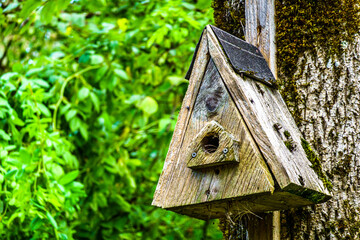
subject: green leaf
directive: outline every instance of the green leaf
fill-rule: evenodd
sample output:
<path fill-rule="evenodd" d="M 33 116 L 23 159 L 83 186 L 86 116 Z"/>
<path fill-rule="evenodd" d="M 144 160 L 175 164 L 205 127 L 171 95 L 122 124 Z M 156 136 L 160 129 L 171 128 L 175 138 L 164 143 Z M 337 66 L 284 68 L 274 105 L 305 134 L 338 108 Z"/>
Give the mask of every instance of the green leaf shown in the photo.
<path fill-rule="evenodd" d="M 90 95 L 90 97 L 93 103 L 94 107 L 97 113 L 98 112 L 100 111 L 100 103 L 99 99 L 95 93 L 91 92 Z"/>
<path fill-rule="evenodd" d="M 8 107 L 9 106 L 8 101 L 2 98 L 0 98 L 0 106 L 3 106 Z"/>
<path fill-rule="evenodd" d="M 69 5 L 71 1 L 69 0 L 57 0 L 57 10 L 60 11 L 64 9 Z"/>
<path fill-rule="evenodd" d="M 91 55 L 90 59 L 90 63 L 93 65 L 101 64 L 104 60 L 104 57 L 101 55 Z"/>
<path fill-rule="evenodd" d="M 58 227 L 57 223 L 53 217 L 49 212 L 46 212 L 46 215 L 48 219 L 54 228 L 57 229 Z"/>
<path fill-rule="evenodd" d="M 19 5 L 19 3 L 17 2 L 13 2 L 15 3 L 10 3 L 3 11 L 3 13 L 9 12 L 14 9 L 18 7 Z"/>
<path fill-rule="evenodd" d="M 86 15 L 85 13 L 83 14 L 72 13 L 70 18 L 72 23 L 73 24 L 79 27 L 84 27 L 85 25 L 85 19 Z"/>
<path fill-rule="evenodd" d="M 80 118 L 76 117 L 75 117 L 71 119 L 70 122 L 70 129 L 73 133 L 74 132 L 80 128 L 81 126 L 81 122 Z"/>
<path fill-rule="evenodd" d="M 35 0 L 27 0 L 23 6 L 22 9 L 20 13 L 20 17 L 24 18 L 24 19 L 28 17 L 37 7 L 39 7 L 42 2 L 43 1 Z"/>
<path fill-rule="evenodd" d="M 41 68 L 34 68 L 29 70 L 25 75 L 27 77 L 29 77 L 40 72 L 44 70 L 43 67 L 39 67 Z"/>
<path fill-rule="evenodd" d="M 8 81 L 14 77 L 20 76 L 19 75 L 19 73 L 15 72 L 10 72 L 3 74 L 0 79 L 3 80 Z"/>
<path fill-rule="evenodd" d="M 37 104 L 37 105 L 41 112 L 43 114 L 47 117 L 50 117 L 51 116 L 51 112 L 49 110 L 44 104 L 40 103 Z"/>
<path fill-rule="evenodd" d="M 166 129 L 169 125 L 170 123 L 171 125 L 171 119 L 167 118 L 163 118 L 165 119 L 160 119 L 159 124 L 159 130 L 161 131 Z"/>
<path fill-rule="evenodd" d="M 13 72 L 21 72 L 23 69 L 23 65 L 19 62 L 17 62 L 13 64 L 12 69 Z"/>
<path fill-rule="evenodd" d="M 84 87 L 83 87 L 79 90 L 78 94 L 78 98 L 80 101 L 86 99 L 89 95 L 90 92 L 88 88 Z"/>
<path fill-rule="evenodd" d="M 42 23 L 47 24 L 51 22 L 53 16 L 57 9 L 56 2 L 56 0 L 50 0 L 46 2 L 46 3 L 43 7 L 40 13 L 40 19 Z"/>
<path fill-rule="evenodd" d="M 68 240 L 68 236 L 64 233 L 59 233 L 59 236 L 61 240 Z"/>
<path fill-rule="evenodd" d="M 53 59 L 59 59 L 65 57 L 65 53 L 61 51 L 56 51 L 52 53 L 51 53 L 50 57 Z"/>
<path fill-rule="evenodd" d="M 4 131 L 5 130 L 0 129 L 0 137 L 5 140 L 8 141 L 12 138 Z"/>
<path fill-rule="evenodd" d="M 15 175 L 18 171 L 17 169 L 12 169 L 14 170 L 10 170 L 5 174 L 5 178 L 8 179 L 9 179 Z"/>
<path fill-rule="evenodd" d="M 79 129 L 81 134 L 85 140 L 88 140 L 88 132 L 86 126 L 86 124 L 82 123 L 81 122 Z"/>
<path fill-rule="evenodd" d="M 50 87 L 49 83 L 45 81 L 42 79 L 31 79 L 30 81 L 34 83 L 38 86 L 44 88 L 48 88 Z"/>
<path fill-rule="evenodd" d="M 9 228 L 11 224 L 15 219 L 16 218 L 20 215 L 20 211 L 18 209 L 16 212 L 12 214 L 7 223 L 7 225 Z M 11 205 L 13 204 L 8 203 Z"/>
<path fill-rule="evenodd" d="M 60 178 L 59 182 L 61 185 L 65 185 L 70 183 L 74 181 L 77 177 L 79 175 L 79 171 L 77 170 L 73 171 L 72 171 L 66 174 Z"/>
<path fill-rule="evenodd" d="M 30 226 L 31 230 L 34 231 L 38 229 L 39 229 L 43 222 L 42 219 L 37 216 L 31 221 Z"/>
<path fill-rule="evenodd" d="M 189 10 L 194 10 L 195 8 L 196 7 L 192 4 L 184 2 L 183 2 L 180 4 Z"/>
<path fill-rule="evenodd" d="M 177 86 L 181 84 L 182 83 L 187 83 L 188 81 L 182 77 L 176 76 L 169 76 L 168 79 L 171 84 L 175 86 Z"/>
<path fill-rule="evenodd" d="M 120 195 L 116 195 L 116 203 L 121 207 L 122 211 L 126 212 L 130 212 L 131 208 L 131 205 Z"/>
<path fill-rule="evenodd" d="M 145 97 L 140 103 L 138 107 L 143 111 L 148 114 L 150 115 L 156 113 L 158 109 L 158 105 L 156 101 L 156 100 L 151 97 L 147 96 L 149 97 Z"/>
<path fill-rule="evenodd" d="M 51 172 L 52 172 L 55 179 L 59 179 L 62 175 L 63 177 L 64 172 L 62 167 L 59 164 L 55 164 L 55 163 L 51 165 Z"/>
<path fill-rule="evenodd" d="M 67 121 L 71 120 L 75 115 L 76 117 L 77 111 L 78 110 L 72 109 L 66 113 L 65 117 Z"/>
<path fill-rule="evenodd" d="M 124 70 L 120 69 L 115 69 L 114 71 L 115 75 L 117 75 L 119 77 L 124 80 L 129 80 L 129 78 L 127 74 Z"/>

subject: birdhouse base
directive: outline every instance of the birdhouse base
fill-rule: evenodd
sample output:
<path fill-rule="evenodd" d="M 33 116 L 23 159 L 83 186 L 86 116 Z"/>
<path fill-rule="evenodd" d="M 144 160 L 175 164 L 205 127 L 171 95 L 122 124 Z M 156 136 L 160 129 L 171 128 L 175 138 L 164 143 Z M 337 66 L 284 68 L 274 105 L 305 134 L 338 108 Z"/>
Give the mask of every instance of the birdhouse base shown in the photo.
<path fill-rule="evenodd" d="M 233 198 L 229 199 L 224 199 L 210 202 L 184 206 L 171 208 L 167 208 L 167 209 L 177 213 L 204 220 L 213 219 L 217 219 L 226 217 L 227 215 L 234 216 L 241 214 L 255 214 L 263 212 L 273 211 L 278 210 L 286 210 L 292 208 L 298 207 L 300 205 L 310 205 L 313 203 L 301 197 L 291 194 L 287 192 L 275 192 L 272 194 L 257 194 L 246 197 Z M 288 201 L 289 198 L 292 201 Z"/>

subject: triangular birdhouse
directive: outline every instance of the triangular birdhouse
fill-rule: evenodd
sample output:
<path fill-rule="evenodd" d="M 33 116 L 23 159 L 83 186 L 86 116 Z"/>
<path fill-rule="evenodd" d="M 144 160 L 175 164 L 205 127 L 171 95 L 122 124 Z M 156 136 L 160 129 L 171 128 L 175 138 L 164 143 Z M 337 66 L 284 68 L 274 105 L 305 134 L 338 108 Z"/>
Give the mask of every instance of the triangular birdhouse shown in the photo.
<path fill-rule="evenodd" d="M 276 87 L 275 80 L 265 60 L 257 48 L 215 27 L 209 25 L 205 29 L 197 46 L 187 77 L 190 82 L 179 116 L 170 146 L 154 197 L 153 205 L 201 219 L 207 219 L 224 217 L 228 213 L 234 213 L 248 211 L 255 212 L 274 211 L 324 202 L 330 198 L 330 194 L 312 168 L 301 143 L 301 135 Z"/>

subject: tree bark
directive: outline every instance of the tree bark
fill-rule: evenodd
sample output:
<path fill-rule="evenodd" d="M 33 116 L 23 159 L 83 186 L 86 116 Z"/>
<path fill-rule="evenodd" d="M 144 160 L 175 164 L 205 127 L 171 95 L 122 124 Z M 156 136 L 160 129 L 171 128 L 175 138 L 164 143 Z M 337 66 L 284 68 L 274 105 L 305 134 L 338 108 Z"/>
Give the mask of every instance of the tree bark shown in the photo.
<path fill-rule="evenodd" d="M 280 66 L 278 74 L 284 98 L 295 118 L 299 128 L 304 137 L 318 154 L 323 169 L 333 186 L 332 192 L 333 198 L 326 203 L 304 208 L 281 212 L 281 239 L 360 239 L 360 163 L 359 159 L 360 153 L 360 76 L 360 39 L 358 35 L 349 42 L 344 41 L 336 48 L 341 48 L 341 52 L 329 54 L 328 46 L 322 42 L 316 41 L 318 37 L 314 34 L 311 50 L 302 47 L 301 42 L 293 41 L 291 48 L 297 48 L 302 54 L 296 60 L 294 70 L 288 71 L 282 61 L 288 61 L 280 56 L 277 60 Z M 215 22 L 220 28 L 228 23 L 238 28 L 229 31 L 241 37 L 239 26 L 232 23 L 237 20 L 231 16 L 244 16 L 243 1 L 225 0 L 213 0 Z M 277 36 L 282 36 L 283 32 L 277 32 Z M 345 30 L 341 34 L 351 34 Z M 287 8 L 291 9 L 291 4 L 287 4 Z M 304 29 L 301 31 L 311 31 L 311 29 Z M 277 12 L 278 16 L 284 13 Z M 315 21 L 313 18 L 308 21 Z"/>
<path fill-rule="evenodd" d="M 308 53 L 299 59 L 297 71 L 293 74 L 298 76 L 296 80 L 296 87 L 301 103 L 296 105 L 303 119 L 299 123 L 299 127 L 304 137 L 309 140 L 319 155 L 323 169 L 330 178 L 333 185 L 333 198 L 326 203 L 302 209 L 296 209 L 282 213 L 282 239 L 360 239 L 360 194 L 359 190 L 360 184 L 360 164 L 359 160 L 360 150 L 360 126 L 359 109 L 360 97 L 359 93 L 360 87 L 360 81 L 359 77 L 360 69 L 360 47 L 359 40 L 357 37 L 354 42 L 349 44 L 340 58 L 327 59 L 323 49 L 318 48 L 316 55 Z M 287 77 L 280 75 L 286 81 Z"/>

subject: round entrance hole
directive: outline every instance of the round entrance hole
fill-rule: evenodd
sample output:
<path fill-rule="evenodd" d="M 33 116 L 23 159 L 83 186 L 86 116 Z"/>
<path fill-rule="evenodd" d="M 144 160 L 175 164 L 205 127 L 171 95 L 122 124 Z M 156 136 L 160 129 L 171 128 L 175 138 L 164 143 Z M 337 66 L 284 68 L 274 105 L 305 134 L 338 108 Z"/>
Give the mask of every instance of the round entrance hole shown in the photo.
<path fill-rule="evenodd" d="M 216 151 L 219 146 L 219 136 L 215 134 L 212 134 L 207 136 L 202 139 L 201 144 L 203 148 L 204 152 L 210 153 L 214 153 Z"/>

